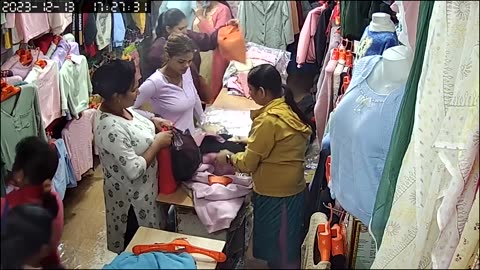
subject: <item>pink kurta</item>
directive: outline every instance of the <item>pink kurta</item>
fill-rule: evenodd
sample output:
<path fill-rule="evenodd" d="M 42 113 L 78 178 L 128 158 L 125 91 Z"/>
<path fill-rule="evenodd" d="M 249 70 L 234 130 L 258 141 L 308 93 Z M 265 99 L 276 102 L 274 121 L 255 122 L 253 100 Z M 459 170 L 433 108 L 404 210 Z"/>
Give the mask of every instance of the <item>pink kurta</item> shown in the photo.
<path fill-rule="evenodd" d="M 212 14 L 207 14 L 208 18 L 205 20 L 198 21 L 198 19 L 195 20 L 194 24 L 197 23 L 198 28 L 201 32 L 209 34 L 213 33 L 217 29 L 225 25 L 232 17 L 231 12 L 228 7 L 224 5 L 219 3 L 214 8 Z M 211 91 L 215 94 L 213 95 L 216 99 L 223 86 L 223 76 L 227 67 L 228 67 L 229 62 L 224 59 L 217 48 L 213 53 L 211 65 L 211 77 L 210 85 Z"/>

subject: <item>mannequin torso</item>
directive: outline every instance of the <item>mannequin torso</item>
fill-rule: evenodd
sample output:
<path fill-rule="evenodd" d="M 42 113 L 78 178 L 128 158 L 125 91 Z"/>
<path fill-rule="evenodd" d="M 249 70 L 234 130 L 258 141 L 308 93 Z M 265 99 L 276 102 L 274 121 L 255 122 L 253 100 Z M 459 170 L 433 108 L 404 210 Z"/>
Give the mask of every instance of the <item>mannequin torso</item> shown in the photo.
<path fill-rule="evenodd" d="M 395 90 L 406 84 L 413 60 L 413 54 L 411 49 L 406 46 L 401 45 L 399 46 L 392 47 L 384 51 L 382 58 L 376 65 L 367 79 L 367 83 L 373 91 L 379 94 L 388 95 L 390 92 Z"/>
<path fill-rule="evenodd" d="M 391 16 L 386 13 L 379 12 L 372 14 L 372 20 L 369 25 L 369 30 L 373 32 L 396 32 L 395 26 L 390 17 Z"/>

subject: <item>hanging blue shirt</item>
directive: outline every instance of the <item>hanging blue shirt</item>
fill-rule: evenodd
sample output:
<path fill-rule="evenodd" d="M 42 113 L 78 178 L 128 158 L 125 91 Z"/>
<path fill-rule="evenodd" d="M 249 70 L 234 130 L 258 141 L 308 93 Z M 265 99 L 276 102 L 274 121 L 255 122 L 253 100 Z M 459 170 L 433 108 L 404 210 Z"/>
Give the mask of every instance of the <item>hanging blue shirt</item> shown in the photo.
<path fill-rule="evenodd" d="M 366 56 L 377 55 L 382 55 L 385 50 L 391 47 L 398 46 L 399 44 L 398 38 L 396 32 L 389 32 L 385 31 L 381 32 L 374 32 L 369 30 L 369 26 L 367 26 L 362 36 L 356 56 L 359 58 Z"/>
<path fill-rule="evenodd" d="M 357 218 L 364 224 L 368 225 L 374 205 L 379 184 L 387 155 L 394 126 L 404 92 L 404 87 L 393 91 L 387 95 L 378 94 L 371 89 L 367 83 L 367 79 L 376 64 L 381 60 L 382 56 L 368 56 L 358 60 L 353 70 L 352 81 L 348 90 L 337 107 L 332 113 L 330 119 L 331 177 L 330 185 L 332 197 L 336 198 L 343 208 Z"/>
<path fill-rule="evenodd" d="M 196 264 L 192 256 L 188 253 L 174 253 L 152 252 L 141 254 L 137 256 L 130 252 L 123 252 L 116 257 L 111 263 L 104 266 L 103 269 L 196 269 Z"/>
<path fill-rule="evenodd" d="M 59 139 L 55 141 L 55 145 L 59 156 L 59 161 L 57 169 L 53 179 L 53 183 L 55 190 L 60 196 L 63 201 L 64 195 L 65 197 L 66 188 L 72 188 L 77 186 L 77 181 L 75 177 L 73 172 L 73 168 L 63 139 Z"/>
<path fill-rule="evenodd" d="M 113 13 L 113 37 L 112 46 L 115 48 L 119 47 L 123 47 L 126 31 L 125 25 L 122 14 L 120 13 Z"/>

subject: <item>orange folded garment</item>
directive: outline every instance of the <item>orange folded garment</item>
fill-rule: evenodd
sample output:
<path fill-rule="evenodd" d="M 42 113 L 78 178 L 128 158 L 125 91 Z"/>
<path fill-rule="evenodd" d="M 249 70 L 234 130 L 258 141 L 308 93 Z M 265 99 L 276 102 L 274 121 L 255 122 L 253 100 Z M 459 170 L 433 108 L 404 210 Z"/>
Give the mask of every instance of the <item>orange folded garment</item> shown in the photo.
<path fill-rule="evenodd" d="M 233 181 L 230 177 L 222 176 L 209 175 L 208 177 L 208 181 L 210 186 L 214 184 L 221 184 L 225 186 L 226 186 L 232 183 Z"/>
<path fill-rule="evenodd" d="M 229 61 L 234 60 L 242 63 L 246 63 L 246 46 L 243 34 L 237 26 L 228 25 L 223 27 L 218 30 L 218 48 L 221 54 L 225 59 Z"/>

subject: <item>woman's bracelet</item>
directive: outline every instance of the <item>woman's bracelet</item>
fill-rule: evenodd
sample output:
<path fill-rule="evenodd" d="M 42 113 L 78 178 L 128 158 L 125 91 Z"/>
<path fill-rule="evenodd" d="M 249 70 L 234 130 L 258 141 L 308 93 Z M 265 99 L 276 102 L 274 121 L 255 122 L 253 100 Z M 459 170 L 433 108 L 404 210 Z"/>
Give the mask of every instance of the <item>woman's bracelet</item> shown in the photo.
<path fill-rule="evenodd" d="M 227 155 L 226 156 L 226 160 L 227 164 L 232 165 L 233 167 L 232 158 L 231 160 L 231 155 L 229 154 Z"/>

